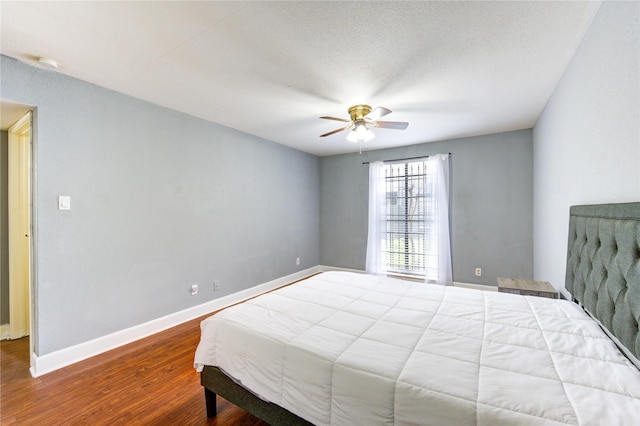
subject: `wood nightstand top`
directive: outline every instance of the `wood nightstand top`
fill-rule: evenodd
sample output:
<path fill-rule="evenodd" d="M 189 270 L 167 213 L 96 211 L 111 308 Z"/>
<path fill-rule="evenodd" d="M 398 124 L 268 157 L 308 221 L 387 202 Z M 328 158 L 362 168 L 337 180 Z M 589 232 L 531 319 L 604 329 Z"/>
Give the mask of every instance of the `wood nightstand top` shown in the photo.
<path fill-rule="evenodd" d="M 501 287 L 515 290 L 536 291 L 550 292 L 553 293 L 557 292 L 553 286 L 549 282 L 543 281 L 536 281 L 520 279 L 502 278 L 498 278 L 498 287 L 501 288 Z"/>

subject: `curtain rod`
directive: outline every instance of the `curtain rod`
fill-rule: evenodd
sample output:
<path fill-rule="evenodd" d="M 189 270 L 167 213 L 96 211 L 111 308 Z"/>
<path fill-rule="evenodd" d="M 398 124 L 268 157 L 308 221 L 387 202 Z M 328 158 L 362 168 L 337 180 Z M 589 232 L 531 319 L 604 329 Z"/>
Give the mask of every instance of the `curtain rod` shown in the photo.
<path fill-rule="evenodd" d="M 404 158 L 393 159 L 387 160 L 383 160 L 383 163 L 399 161 L 411 160 L 416 159 L 429 158 L 429 155 L 422 155 L 424 156 L 419 156 Z M 369 164 L 371 163 L 369 161 L 361 163 L 364 164 L 362 165 Z M 448 153 L 449 156 L 452 156 L 452 153 Z"/>

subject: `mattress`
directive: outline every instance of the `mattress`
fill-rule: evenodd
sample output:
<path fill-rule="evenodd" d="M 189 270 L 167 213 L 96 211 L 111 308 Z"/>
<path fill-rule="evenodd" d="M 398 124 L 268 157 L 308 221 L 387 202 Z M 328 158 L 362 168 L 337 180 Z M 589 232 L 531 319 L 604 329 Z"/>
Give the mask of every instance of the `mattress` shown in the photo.
<path fill-rule="evenodd" d="M 631 425 L 640 423 L 640 371 L 628 361 L 594 321 L 575 304 L 568 301 L 440 286 L 346 272 L 327 272 L 226 309 L 203 321 L 201 340 L 195 355 L 195 365 L 200 371 L 204 365 L 217 366 L 237 382 L 261 398 L 274 403 L 317 425 L 425 425 L 566 424 Z"/>

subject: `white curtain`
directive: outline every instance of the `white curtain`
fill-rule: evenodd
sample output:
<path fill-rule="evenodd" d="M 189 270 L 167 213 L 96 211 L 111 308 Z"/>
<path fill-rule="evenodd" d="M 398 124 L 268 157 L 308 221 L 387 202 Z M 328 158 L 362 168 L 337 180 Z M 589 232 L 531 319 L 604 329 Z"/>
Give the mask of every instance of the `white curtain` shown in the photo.
<path fill-rule="evenodd" d="M 452 274 L 451 248 L 450 239 L 449 216 L 449 154 L 438 154 L 429 157 L 427 161 L 433 168 L 433 179 L 429 183 L 433 186 L 425 191 L 432 196 L 431 203 L 434 209 L 432 217 L 425 222 L 426 236 L 425 246 L 428 252 L 435 254 L 434 259 L 437 259 L 437 268 L 432 269 L 433 272 L 425 274 L 425 281 L 430 282 L 436 282 L 442 285 L 452 285 L 453 281 Z"/>
<path fill-rule="evenodd" d="M 432 185 L 425 188 L 425 195 L 431 198 L 425 200 L 425 204 L 433 207 L 430 214 L 425 214 L 425 282 L 449 285 L 453 284 L 450 236 L 449 227 L 449 154 L 438 154 L 429 157 L 426 161 L 431 179 L 425 178 L 425 185 Z M 368 238 L 366 258 L 366 271 L 371 274 L 386 275 L 386 268 L 382 244 L 385 239 L 383 233 L 383 219 L 386 213 L 386 198 L 385 167 L 383 162 L 371 162 L 369 170 L 369 201 L 368 224 Z"/>
<path fill-rule="evenodd" d="M 371 274 L 386 275 L 381 245 L 382 239 L 382 223 L 381 219 L 384 214 L 386 206 L 386 195 L 384 169 L 384 163 L 380 161 L 370 163 L 369 168 L 369 199 L 368 222 L 368 238 L 366 258 L 366 271 Z"/>

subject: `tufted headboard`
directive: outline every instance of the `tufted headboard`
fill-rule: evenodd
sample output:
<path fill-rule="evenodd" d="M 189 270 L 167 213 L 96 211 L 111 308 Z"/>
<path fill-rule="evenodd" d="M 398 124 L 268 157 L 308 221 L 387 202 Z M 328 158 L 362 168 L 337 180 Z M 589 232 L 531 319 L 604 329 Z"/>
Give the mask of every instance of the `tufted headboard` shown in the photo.
<path fill-rule="evenodd" d="M 633 203 L 572 206 L 570 210 L 569 235 L 565 286 L 575 299 L 630 351 L 636 358 L 640 358 L 640 334 L 639 330 L 640 314 L 640 202 Z"/>

